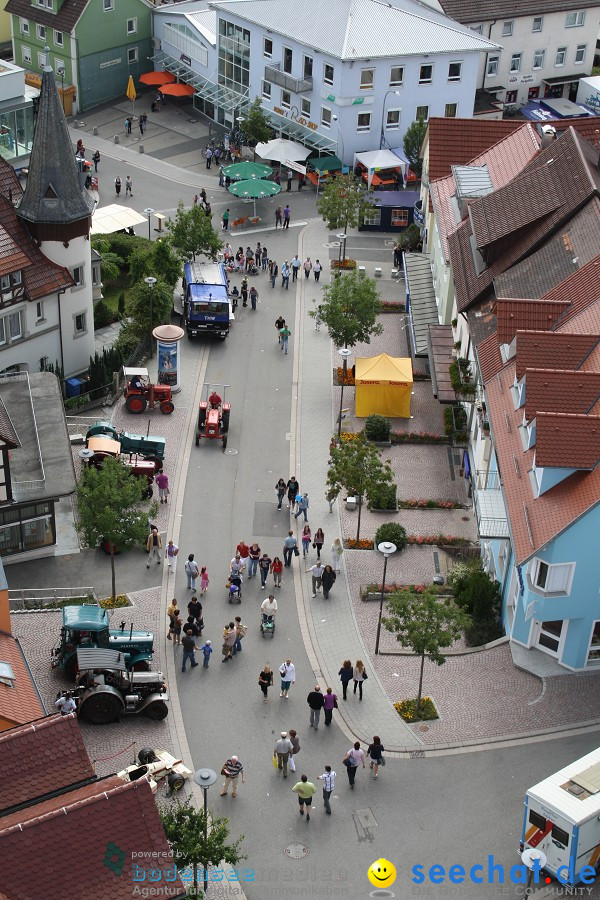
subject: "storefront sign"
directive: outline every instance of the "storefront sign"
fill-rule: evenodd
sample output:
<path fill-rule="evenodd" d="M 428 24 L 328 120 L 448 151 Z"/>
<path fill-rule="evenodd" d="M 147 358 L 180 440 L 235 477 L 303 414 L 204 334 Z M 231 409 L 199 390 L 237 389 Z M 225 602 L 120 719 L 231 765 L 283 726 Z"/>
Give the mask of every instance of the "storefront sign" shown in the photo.
<path fill-rule="evenodd" d="M 191 67 L 192 63 L 191 58 L 182 53 L 180 56 L 180 61 L 184 63 L 186 65 L 190 67 Z"/>
<path fill-rule="evenodd" d="M 101 63 L 100 62 L 99 68 L 102 69 L 121 64 L 121 58 L 117 58 L 119 59 L 115 59 Z"/>
<path fill-rule="evenodd" d="M 352 105 L 362 105 L 364 102 L 364 98 L 362 97 L 357 97 L 352 100 Z"/>
<path fill-rule="evenodd" d="M 274 112 L 279 115 L 286 117 L 292 121 L 296 122 L 302 126 L 311 130 L 318 130 L 318 124 L 310 121 L 301 116 L 297 107 L 293 106 L 289 110 L 285 110 L 279 107 L 274 107 Z"/>
<path fill-rule="evenodd" d="M 534 76 L 530 74 L 531 75 L 525 75 L 521 78 L 521 82 L 522 84 L 531 83 L 534 81 Z"/>

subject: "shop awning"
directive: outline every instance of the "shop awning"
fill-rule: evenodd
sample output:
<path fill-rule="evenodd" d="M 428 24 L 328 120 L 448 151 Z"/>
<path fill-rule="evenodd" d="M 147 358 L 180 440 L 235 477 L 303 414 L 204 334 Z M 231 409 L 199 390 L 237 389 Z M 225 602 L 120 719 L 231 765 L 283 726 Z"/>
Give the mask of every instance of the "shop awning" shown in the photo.
<path fill-rule="evenodd" d="M 158 51 L 154 53 L 153 61 L 156 68 L 161 68 L 175 76 L 179 80 L 195 89 L 198 97 L 211 103 L 216 107 L 228 112 L 242 112 L 249 106 L 249 93 L 247 89 L 242 93 L 236 92 L 201 75 L 185 64 L 181 60 L 171 56 L 163 51 Z"/>
<path fill-rule="evenodd" d="M 426 253 L 403 253 L 403 263 L 406 281 L 409 317 L 413 350 L 416 356 L 426 356 L 428 352 L 429 326 L 439 324 L 438 312 L 429 257 Z"/>
<path fill-rule="evenodd" d="M 578 72 L 578 73 L 566 76 L 564 75 L 542 79 L 542 84 L 553 85 L 558 85 L 576 82 L 584 77 L 588 77 L 587 72 Z"/>
<path fill-rule="evenodd" d="M 449 368 L 454 359 L 452 352 L 454 344 L 454 340 L 451 325 L 429 325 L 428 348 L 429 363 L 432 381 L 433 395 L 442 403 L 455 403 L 456 396 L 450 380 Z"/>
<path fill-rule="evenodd" d="M 132 209 L 116 204 L 111 204 L 104 207 L 96 208 L 93 212 L 91 234 L 107 234 L 125 230 L 126 229 L 147 222 L 147 217 L 139 213 Z"/>
<path fill-rule="evenodd" d="M 308 147 L 318 150 L 325 150 L 332 151 L 337 149 L 337 143 L 329 138 L 319 134 L 318 132 L 307 128 L 267 108 L 263 107 L 263 112 L 274 128 L 277 132 L 301 143 Z"/>
<path fill-rule="evenodd" d="M 326 155 L 328 156 L 316 157 L 312 157 L 307 161 L 307 165 L 309 165 L 318 172 L 327 172 L 341 170 L 343 165 L 341 160 L 335 155 Z"/>

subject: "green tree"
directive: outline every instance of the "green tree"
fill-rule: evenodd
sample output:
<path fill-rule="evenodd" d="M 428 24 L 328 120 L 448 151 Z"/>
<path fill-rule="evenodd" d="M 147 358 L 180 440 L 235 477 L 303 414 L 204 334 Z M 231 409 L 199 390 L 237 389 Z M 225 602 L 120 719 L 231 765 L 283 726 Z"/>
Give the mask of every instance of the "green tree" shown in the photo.
<path fill-rule="evenodd" d="M 353 347 L 359 342 L 370 343 L 370 336 L 383 333 L 383 326 L 375 321 L 381 309 L 381 305 L 375 280 L 366 277 L 364 273 L 353 271 L 344 273 L 323 288 L 322 299 L 318 309 L 320 319 L 326 324 L 331 338 L 337 347 Z M 315 317 L 317 310 L 310 310 L 309 315 Z"/>
<path fill-rule="evenodd" d="M 331 230 L 343 228 L 346 235 L 348 228 L 356 228 L 361 223 L 365 213 L 372 207 L 371 199 L 372 195 L 367 191 L 363 181 L 352 174 L 340 175 L 326 184 L 320 197 L 317 201 L 317 209 L 327 226 Z"/>
<path fill-rule="evenodd" d="M 421 149 L 427 128 L 427 122 L 423 119 L 418 119 L 409 126 L 404 136 L 403 143 L 404 152 L 412 170 L 419 180 L 421 178 L 423 162 L 420 156 Z"/>
<path fill-rule="evenodd" d="M 448 582 L 453 591 L 456 604 L 472 617 L 473 624 L 466 632 L 467 643 L 471 645 L 479 645 L 498 638 L 503 632 L 499 620 L 502 603 L 499 583 L 485 572 L 480 560 L 456 564 L 448 575 Z"/>
<path fill-rule="evenodd" d="M 419 677 L 418 693 L 416 707 L 418 716 L 421 702 L 424 666 L 426 657 L 440 667 L 446 661 L 440 650 L 448 647 L 461 637 L 471 620 L 451 599 L 440 599 L 430 587 L 421 594 L 414 594 L 408 591 L 402 591 L 390 595 L 387 601 L 387 609 L 390 615 L 381 620 L 388 631 L 396 634 L 396 638 L 403 646 L 411 649 L 421 659 Z"/>
<path fill-rule="evenodd" d="M 168 240 L 158 240 L 150 243 L 146 247 L 137 249 L 131 256 L 129 264 L 129 270 L 132 283 L 140 282 L 146 277 L 151 276 L 159 278 L 172 288 L 174 288 L 182 272 L 182 266 L 181 259 Z"/>
<path fill-rule="evenodd" d="M 260 98 L 257 96 L 250 106 L 246 116 L 241 124 L 241 129 L 244 133 L 249 144 L 256 144 L 262 142 L 268 142 L 272 136 L 272 130 L 262 108 L 262 103 Z"/>
<path fill-rule="evenodd" d="M 119 277 L 124 264 L 123 258 L 111 249 L 110 242 L 102 237 L 96 239 L 92 238 L 92 247 L 101 255 L 101 261 L 100 265 L 102 281 L 107 283 L 116 281 Z"/>
<path fill-rule="evenodd" d="M 181 868 L 189 866 L 193 867 L 194 887 L 192 896 L 199 897 L 198 874 L 199 865 L 204 871 L 204 889 L 206 893 L 207 881 L 206 871 L 209 867 L 218 866 L 223 862 L 233 866 L 247 857 L 240 852 L 243 835 L 234 842 L 228 843 L 230 834 L 227 818 L 213 818 L 202 809 L 196 809 L 189 798 L 182 803 L 177 802 L 169 805 L 159 805 L 159 812 L 167 839 L 176 856 L 177 865 Z"/>
<path fill-rule="evenodd" d="M 350 496 L 356 496 L 358 500 L 358 515 L 356 540 L 360 540 L 361 515 L 363 498 L 370 489 L 375 489 L 383 485 L 393 484 L 393 473 L 389 463 L 383 463 L 376 447 L 366 441 L 365 437 L 361 434 L 356 439 L 343 442 L 338 446 L 331 448 L 327 483 L 328 490 L 338 493 L 344 488 Z"/>
<path fill-rule="evenodd" d="M 148 486 L 145 478 L 137 478 L 116 459 L 108 458 L 103 461 L 101 470 L 91 467 L 85 468 L 77 484 L 78 521 L 77 526 L 78 533 L 89 547 L 97 547 L 102 540 L 109 542 L 112 580 L 112 596 L 116 597 L 116 580 L 113 549 L 126 550 L 137 544 L 145 544 L 148 533 L 148 518 L 156 517 L 158 506 L 155 500 L 148 511 L 145 497 Z"/>
<path fill-rule="evenodd" d="M 211 258 L 215 258 L 218 251 L 223 247 L 223 243 L 212 226 L 210 217 L 206 215 L 202 207 L 198 204 L 186 210 L 181 200 L 178 205 L 174 220 L 168 218 L 166 226 L 172 244 L 182 258 L 190 257 L 194 259 L 197 254 L 203 254 Z"/>
<path fill-rule="evenodd" d="M 159 325 L 168 323 L 173 305 L 173 289 L 163 281 L 158 280 L 151 289 L 143 280 L 135 285 L 130 292 L 128 307 L 128 313 L 132 318 L 132 330 L 141 340 L 151 334 L 152 329 Z"/>

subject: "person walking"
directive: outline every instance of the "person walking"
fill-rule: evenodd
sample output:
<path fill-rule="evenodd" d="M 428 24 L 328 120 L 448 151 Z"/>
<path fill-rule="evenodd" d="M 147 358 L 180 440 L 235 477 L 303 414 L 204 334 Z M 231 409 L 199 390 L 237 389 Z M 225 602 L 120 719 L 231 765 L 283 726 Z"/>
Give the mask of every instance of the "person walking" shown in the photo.
<path fill-rule="evenodd" d="M 201 581 L 201 593 L 202 595 L 206 594 L 208 589 L 209 583 L 209 578 L 206 566 L 203 566 L 200 573 Z"/>
<path fill-rule="evenodd" d="M 347 659 L 343 663 L 338 673 L 342 684 L 343 694 L 343 700 L 347 701 L 347 692 L 348 686 L 353 677 L 353 669 L 351 661 Z"/>
<path fill-rule="evenodd" d="M 304 810 L 306 806 L 306 820 L 310 821 L 310 812 L 312 804 L 312 798 L 317 789 L 315 785 L 308 781 L 308 777 L 303 773 L 300 780 L 292 789 L 297 794 L 300 808 L 299 811 L 301 815 L 304 815 Z"/>
<path fill-rule="evenodd" d="M 315 331 L 320 333 L 320 329 L 322 322 L 322 317 L 321 319 L 322 311 L 322 305 L 318 305 L 314 312 Z"/>
<path fill-rule="evenodd" d="M 93 155 L 92 159 L 94 164 L 94 169 L 97 174 L 98 169 L 98 165 L 100 161 L 100 154 L 99 150 L 96 150 Z"/>
<path fill-rule="evenodd" d="M 295 683 L 296 677 L 295 665 L 292 662 L 288 657 L 280 666 L 279 670 L 281 677 L 281 686 L 280 697 L 288 698 L 291 685 Z"/>
<path fill-rule="evenodd" d="M 333 709 L 338 708 L 337 699 L 337 695 L 334 694 L 332 687 L 327 687 L 325 695 L 323 697 L 323 703 L 325 722 L 325 726 L 330 726 L 332 721 Z"/>
<path fill-rule="evenodd" d="M 236 798 L 238 789 L 238 780 L 241 775 L 242 785 L 245 781 L 244 768 L 241 762 L 237 756 L 233 755 L 228 758 L 222 767 L 221 774 L 225 779 L 220 792 L 220 796 L 224 796 L 228 795 L 229 788 L 230 784 L 232 788 L 232 798 Z"/>
<path fill-rule="evenodd" d="M 300 515 L 304 515 L 304 521 L 307 522 L 308 517 L 307 513 L 309 506 L 309 499 L 307 493 L 303 493 L 299 501 L 297 501 L 297 510 L 294 515 L 297 519 Z"/>
<path fill-rule="evenodd" d="M 307 257 L 303 264 L 305 279 L 308 279 L 311 271 L 312 269 L 312 263 L 310 259 L 310 257 Z"/>
<path fill-rule="evenodd" d="M 295 758 L 300 751 L 301 747 L 297 733 L 294 729 L 290 729 L 288 733 L 289 739 L 292 745 L 292 749 L 288 763 L 290 771 L 295 772 L 296 770 L 296 762 Z"/>
<path fill-rule="evenodd" d="M 349 783 L 351 789 L 354 789 L 356 772 L 358 767 L 362 763 L 363 770 L 365 767 L 365 756 L 364 752 L 361 748 L 358 741 L 349 749 L 344 758 L 344 765 L 346 765 Z"/>
<path fill-rule="evenodd" d="M 284 350 L 284 355 L 288 355 L 288 343 L 291 331 L 287 325 L 284 325 L 280 332 L 281 338 L 281 348 L 283 352 Z"/>
<path fill-rule="evenodd" d="M 259 299 L 259 295 L 257 290 L 255 286 L 251 286 L 249 294 L 251 305 L 251 310 L 256 311 L 258 299 Z"/>
<path fill-rule="evenodd" d="M 159 500 L 160 504 L 166 504 L 169 493 L 169 481 L 168 477 L 164 471 L 160 471 L 155 477 L 155 482 L 159 490 Z"/>
<path fill-rule="evenodd" d="M 169 540 L 166 550 L 167 567 L 174 576 L 176 574 L 176 570 L 177 558 L 179 551 L 179 547 L 175 544 L 174 544 L 173 540 Z"/>
<path fill-rule="evenodd" d="M 188 615 L 192 616 L 194 620 L 200 625 L 202 621 L 203 617 L 203 608 L 201 603 L 197 597 L 191 599 L 187 605 Z"/>
<path fill-rule="evenodd" d="M 322 270 L 322 266 L 318 258 L 313 266 L 313 270 L 314 278 L 315 282 L 319 282 L 321 270 Z"/>
<path fill-rule="evenodd" d="M 274 289 L 276 280 L 279 272 L 278 266 L 275 260 L 271 260 L 269 264 L 269 275 L 271 282 L 273 290 Z"/>
<path fill-rule="evenodd" d="M 281 510 L 282 506 L 282 502 L 286 492 L 286 483 L 283 478 L 279 478 L 275 488 L 277 494 L 278 504 L 278 509 Z"/>
<path fill-rule="evenodd" d="M 268 256 L 268 251 L 266 246 L 263 246 L 262 251 L 261 266 L 263 271 L 267 270 L 268 261 L 269 263 Z"/>
<path fill-rule="evenodd" d="M 205 153 L 206 159 L 206 169 L 209 170 L 211 169 L 213 152 L 210 146 L 207 146 Z"/>
<path fill-rule="evenodd" d="M 281 588 L 282 580 L 283 561 L 276 555 L 273 559 L 271 567 L 271 572 L 273 575 L 274 582 L 274 586 Z"/>
<path fill-rule="evenodd" d="M 175 620 L 175 611 L 179 615 L 178 602 L 174 597 L 171 602 L 167 608 L 166 612 L 169 622 L 169 628 L 167 636 L 167 640 L 172 640 L 172 636 L 174 632 Z"/>
<path fill-rule="evenodd" d="M 283 778 L 287 778 L 288 770 L 288 764 L 289 756 L 293 749 L 291 741 L 289 740 L 287 732 L 283 731 L 280 735 L 280 739 L 275 743 L 273 755 L 277 762 L 277 768 L 279 771 L 283 771 Z"/>
<path fill-rule="evenodd" d="M 363 683 L 368 677 L 362 661 L 358 659 L 355 664 L 353 672 L 354 688 L 353 693 L 356 694 L 358 687 L 359 691 L 359 700 L 362 701 Z"/>
<path fill-rule="evenodd" d="M 277 601 L 273 595 L 269 595 L 262 603 L 260 609 L 262 622 L 272 622 L 274 619 L 278 609 Z"/>
<path fill-rule="evenodd" d="M 199 649 L 196 645 L 192 630 L 191 629 L 187 629 L 186 633 L 181 641 L 183 649 L 182 666 L 182 672 L 185 673 L 188 659 L 190 660 L 192 668 L 199 666 L 195 659 L 195 650 Z"/>
<path fill-rule="evenodd" d="M 181 645 L 181 639 L 183 624 L 181 614 L 179 609 L 175 610 L 173 622 L 174 622 L 173 629 L 173 642 L 175 646 Z M 193 629 L 191 634 L 194 634 Z"/>
<path fill-rule="evenodd" d="M 249 289 L 248 284 L 246 277 L 243 278 L 240 289 L 243 307 L 247 307 L 248 303 L 248 293 Z"/>
<path fill-rule="evenodd" d="M 191 615 L 189 615 L 185 627 L 186 632 L 189 628 L 192 632 L 192 634 L 195 638 L 200 636 L 200 630 L 198 626 L 195 622 L 194 617 Z"/>
<path fill-rule="evenodd" d="M 263 695 L 263 702 L 268 703 L 268 688 L 273 685 L 273 673 L 269 665 L 265 664 L 258 677 L 258 683 Z"/>
<path fill-rule="evenodd" d="M 317 730 L 319 722 L 321 710 L 324 705 L 324 698 L 319 685 L 317 684 L 307 697 L 307 702 L 310 709 L 310 726 Z"/>
<path fill-rule="evenodd" d="M 292 475 L 287 483 L 287 489 L 288 501 L 287 508 L 289 509 L 293 506 L 296 497 L 299 492 L 299 483 L 295 475 Z"/>
<path fill-rule="evenodd" d="M 289 285 L 290 269 L 288 261 L 286 260 L 283 265 L 281 271 L 282 277 L 282 281 L 281 288 L 285 287 L 286 290 L 289 290 Z"/>
<path fill-rule="evenodd" d="M 132 179 L 130 175 L 127 175 L 126 178 L 125 185 L 126 189 L 126 193 L 125 196 L 133 196 L 132 191 Z"/>
<path fill-rule="evenodd" d="M 282 212 L 281 207 L 278 206 L 275 211 L 275 227 L 276 231 L 277 229 L 281 224 L 282 226 Z"/>
<path fill-rule="evenodd" d="M 248 577 L 249 579 L 256 575 L 258 570 L 258 564 L 261 553 L 261 549 L 258 544 L 255 542 L 249 547 L 248 556 Z"/>
<path fill-rule="evenodd" d="M 230 210 L 228 207 L 224 212 L 222 216 L 223 231 L 227 232 L 228 231 L 230 215 Z"/>
<path fill-rule="evenodd" d="M 259 560 L 258 564 L 261 581 L 261 589 L 264 590 L 266 586 L 266 582 L 270 571 L 272 566 L 272 561 L 267 553 L 263 553 Z"/>
<path fill-rule="evenodd" d="M 237 639 L 237 631 L 234 622 L 231 622 L 225 626 L 223 632 L 223 641 L 222 652 L 223 658 L 222 662 L 224 663 L 231 660 L 233 655 L 233 649 Z"/>
<path fill-rule="evenodd" d="M 210 640 L 206 640 L 201 649 L 203 656 L 203 668 L 209 668 L 210 657 L 213 651 Z"/>
<path fill-rule="evenodd" d="M 283 211 L 283 229 L 289 229 L 289 227 L 291 216 L 291 209 L 287 203 Z"/>
<path fill-rule="evenodd" d="M 118 196 L 120 195 L 121 187 L 121 180 L 119 176 L 117 176 L 114 182 L 116 195 Z"/>
<path fill-rule="evenodd" d="M 312 581 L 312 598 L 315 598 L 317 593 L 321 591 L 322 582 L 322 578 L 324 571 L 324 565 L 320 562 L 318 562 L 305 571 L 311 573 Z"/>
<path fill-rule="evenodd" d="M 323 795 L 324 807 L 326 814 L 331 815 L 330 799 L 335 786 L 336 774 L 330 765 L 325 765 L 325 772 L 317 779 L 323 781 Z"/>
<path fill-rule="evenodd" d="M 336 574 L 330 565 L 325 565 L 321 579 L 324 599 L 328 599 L 331 590 L 336 580 Z"/>
<path fill-rule="evenodd" d="M 300 270 L 301 263 L 297 254 L 293 259 L 291 264 L 292 272 L 292 280 L 294 283 L 297 279 L 299 270 Z"/>
<path fill-rule="evenodd" d="M 367 756 L 371 758 L 370 767 L 373 771 L 374 777 L 376 780 L 378 778 L 379 766 L 385 766 L 385 760 L 383 756 L 384 749 L 379 736 L 376 735 L 372 737 L 372 741 L 367 750 Z"/>
<path fill-rule="evenodd" d="M 249 548 L 244 539 L 242 539 L 238 544 L 236 548 L 236 556 L 239 555 L 242 561 L 246 564 L 249 556 Z"/>
<path fill-rule="evenodd" d="M 293 171 L 288 169 L 287 174 L 287 192 L 291 192 L 292 189 Z"/>
<path fill-rule="evenodd" d="M 323 529 L 319 527 L 315 533 L 313 541 L 313 546 L 316 550 L 317 554 L 317 560 L 321 560 L 321 552 L 324 542 L 324 534 Z"/>
<path fill-rule="evenodd" d="M 230 565 L 230 573 L 233 575 L 241 575 L 246 567 L 246 564 L 239 553 L 236 553 L 235 557 L 231 560 Z"/>
<path fill-rule="evenodd" d="M 148 553 L 147 568 L 149 568 L 151 562 L 155 555 L 157 556 L 157 562 L 160 566 L 162 555 L 162 539 L 157 528 L 153 526 L 146 542 L 146 549 Z"/>
<path fill-rule="evenodd" d="M 303 553 L 303 558 L 308 557 L 309 553 L 309 549 L 311 541 L 311 530 L 309 525 L 305 523 L 302 533 L 301 538 Z"/>
<path fill-rule="evenodd" d="M 341 563 L 343 552 L 343 547 L 340 539 L 336 538 L 333 542 L 331 547 L 332 565 L 334 571 L 337 575 L 341 570 Z"/>
<path fill-rule="evenodd" d="M 196 591 L 196 579 L 200 573 L 198 570 L 198 564 L 194 558 L 194 554 L 191 552 L 187 559 L 184 567 L 188 582 L 188 591 Z"/>
<path fill-rule="evenodd" d="M 329 507 L 329 513 L 332 514 L 333 512 L 333 508 L 335 501 L 337 497 L 337 491 L 334 489 L 330 489 L 326 492 L 325 499 L 327 500 Z M 333 544 L 332 547 L 333 550 Z"/>
<path fill-rule="evenodd" d="M 233 649 L 232 655 L 236 655 L 237 653 L 242 651 L 242 647 L 241 643 L 243 639 L 247 633 L 247 627 L 242 623 L 240 615 L 235 618 L 235 623 L 236 637 Z"/>

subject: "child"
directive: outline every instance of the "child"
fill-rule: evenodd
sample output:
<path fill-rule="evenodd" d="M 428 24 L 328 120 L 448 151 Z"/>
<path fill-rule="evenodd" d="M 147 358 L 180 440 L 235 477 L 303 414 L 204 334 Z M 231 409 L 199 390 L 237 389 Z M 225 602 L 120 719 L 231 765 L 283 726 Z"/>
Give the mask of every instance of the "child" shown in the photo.
<path fill-rule="evenodd" d="M 203 655 L 203 667 L 208 669 L 209 665 L 210 656 L 213 651 L 210 640 L 206 640 L 204 644 L 201 648 Z"/>
<path fill-rule="evenodd" d="M 207 592 L 209 583 L 209 578 L 206 567 L 204 565 L 201 569 L 201 594 L 205 594 Z"/>
<path fill-rule="evenodd" d="M 180 611 L 176 609 L 173 616 L 174 623 L 173 628 L 173 641 L 174 645 L 180 645 L 181 643 L 182 620 L 180 615 Z"/>

